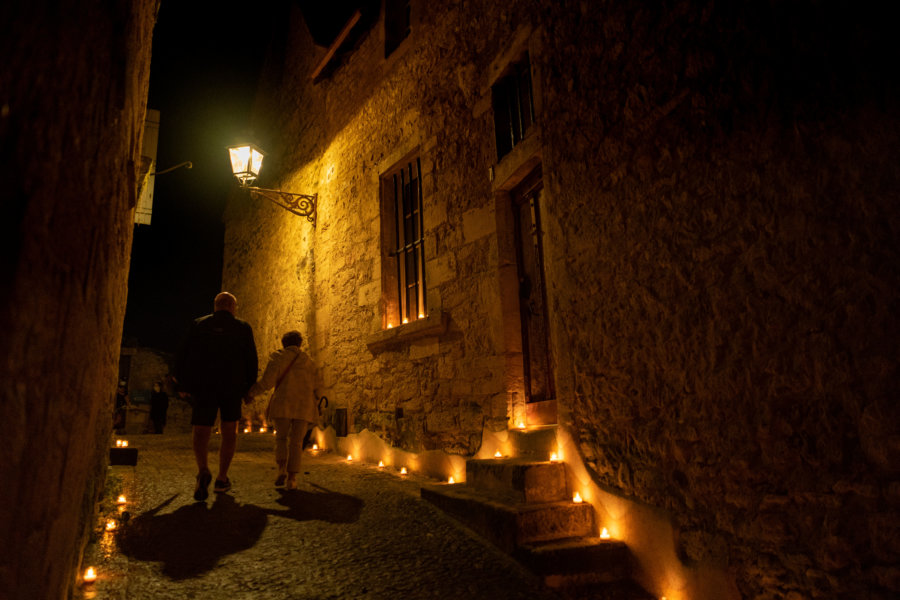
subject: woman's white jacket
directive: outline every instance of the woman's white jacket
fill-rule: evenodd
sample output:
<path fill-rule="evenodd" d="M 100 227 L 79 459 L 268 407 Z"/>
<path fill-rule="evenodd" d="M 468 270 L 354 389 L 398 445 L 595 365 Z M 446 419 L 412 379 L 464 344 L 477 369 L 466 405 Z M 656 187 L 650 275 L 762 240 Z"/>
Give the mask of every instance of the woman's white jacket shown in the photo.
<path fill-rule="evenodd" d="M 272 353 L 261 379 L 251 389 L 248 395 L 255 396 L 278 385 L 269 403 L 267 414 L 269 420 L 282 418 L 303 420 L 314 423 L 319 419 L 314 388 L 316 366 L 306 353 L 296 346 L 288 346 Z"/>

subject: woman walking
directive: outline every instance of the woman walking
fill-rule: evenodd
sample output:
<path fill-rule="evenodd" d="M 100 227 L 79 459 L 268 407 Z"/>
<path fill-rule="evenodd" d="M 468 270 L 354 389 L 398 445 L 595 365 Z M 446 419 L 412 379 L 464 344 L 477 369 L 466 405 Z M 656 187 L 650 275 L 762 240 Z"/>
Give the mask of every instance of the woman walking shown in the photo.
<path fill-rule="evenodd" d="M 289 331 L 282 336 L 283 348 L 272 353 L 262 377 L 250 390 L 249 395 L 256 396 L 271 388 L 275 388 L 266 411 L 267 422 L 274 421 L 276 429 L 276 462 L 278 466 L 278 475 L 275 483 L 276 487 L 297 488 L 296 477 L 300 470 L 303 439 L 308 429 L 317 421 L 316 395 L 314 386 L 316 366 L 307 354 L 301 350 L 302 336 L 299 331 Z"/>

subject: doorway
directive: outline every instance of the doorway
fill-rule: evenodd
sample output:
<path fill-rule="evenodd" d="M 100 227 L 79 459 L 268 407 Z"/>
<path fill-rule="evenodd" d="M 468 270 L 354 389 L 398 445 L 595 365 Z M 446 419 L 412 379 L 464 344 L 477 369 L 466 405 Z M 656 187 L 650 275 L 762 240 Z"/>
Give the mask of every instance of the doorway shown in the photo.
<path fill-rule="evenodd" d="M 526 409 L 529 425 L 556 423 L 556 400 L 553 358 L 550 348 L 550 334 L 547 301 L 541 221 L 541 206 L 543 190 L 541 169 L 537 168 L 512 190 L 510 197 L 513 219 L 518 286 L 518 298 L 521 327 L 523 368 Z"/>

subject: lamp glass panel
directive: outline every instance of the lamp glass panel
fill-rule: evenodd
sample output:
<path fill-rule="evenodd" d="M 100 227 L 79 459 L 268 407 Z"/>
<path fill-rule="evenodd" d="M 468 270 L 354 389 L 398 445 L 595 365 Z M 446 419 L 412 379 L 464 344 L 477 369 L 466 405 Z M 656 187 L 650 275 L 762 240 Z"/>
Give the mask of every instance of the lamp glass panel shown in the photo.
<path fill-rule="evenodd" d="M 238 147 L 233 147 L 229 148 L 229 152 L 232 166 L 233 174 L 239 178 L 242 178 L 246 176 L 250 165 L 251 149 L 249 146 L 242 146 Z"/>
<path fill-rule="evenodd" d="M 251 157 L 250 164 L 248 169 L 254 177 L 258 177 L 261 167 L 263 158 L 263 154 L 254 148 L 250 148 Z"/>

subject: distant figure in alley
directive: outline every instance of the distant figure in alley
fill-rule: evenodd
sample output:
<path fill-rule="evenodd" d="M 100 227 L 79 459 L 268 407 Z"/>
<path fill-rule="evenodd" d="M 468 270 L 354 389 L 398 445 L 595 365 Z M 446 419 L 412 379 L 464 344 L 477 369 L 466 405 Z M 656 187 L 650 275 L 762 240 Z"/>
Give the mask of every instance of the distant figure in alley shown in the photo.
<path fill-rule="evenodd" d="M 214 313 L 197 319 L 193 323 L 176 361 L 176 379 L 181 394 L 193 396 L 193 409 L 191 421 L 193 432 L 193 448 L 198 468 L 194 498 L 197 502 L 206 500 L 212 476 L 208 466 L 208 445 L 217 413 L 220 417 L 221 444 L 219 454 L 219 469 L 214 488 L 215 492 L 225 492 L 232 488 L 227 474 L 236 448 L 237 424 L 241 417 L 241 401 L 249 402 L 248 392 L 256 380 L 258 369 L 258 359 L 252 328 L 248 323 L 236 318 L 237 300 L 231 293 L 221 292 L 214 298 Z"/>
<path fill-rule="evenodd" d="M 251 388 L 249 395 L 256 396 L 271 388 L 276 388 L 266 410 L 266 421 L 274 420 L 276 428 L 276 461 L 279 472 L 275 483 L 276 487 L 296 488 L 296 477 L 300 470 L 303 440 L 307 431 L 317 421 L 318 413 L 314 386 L 316 366 L 307 354 L 300 349 L 303 338 L 299 331 L 289 331 L 282 336 L 283 348 L 272 353 L 260 381 Z"/>

